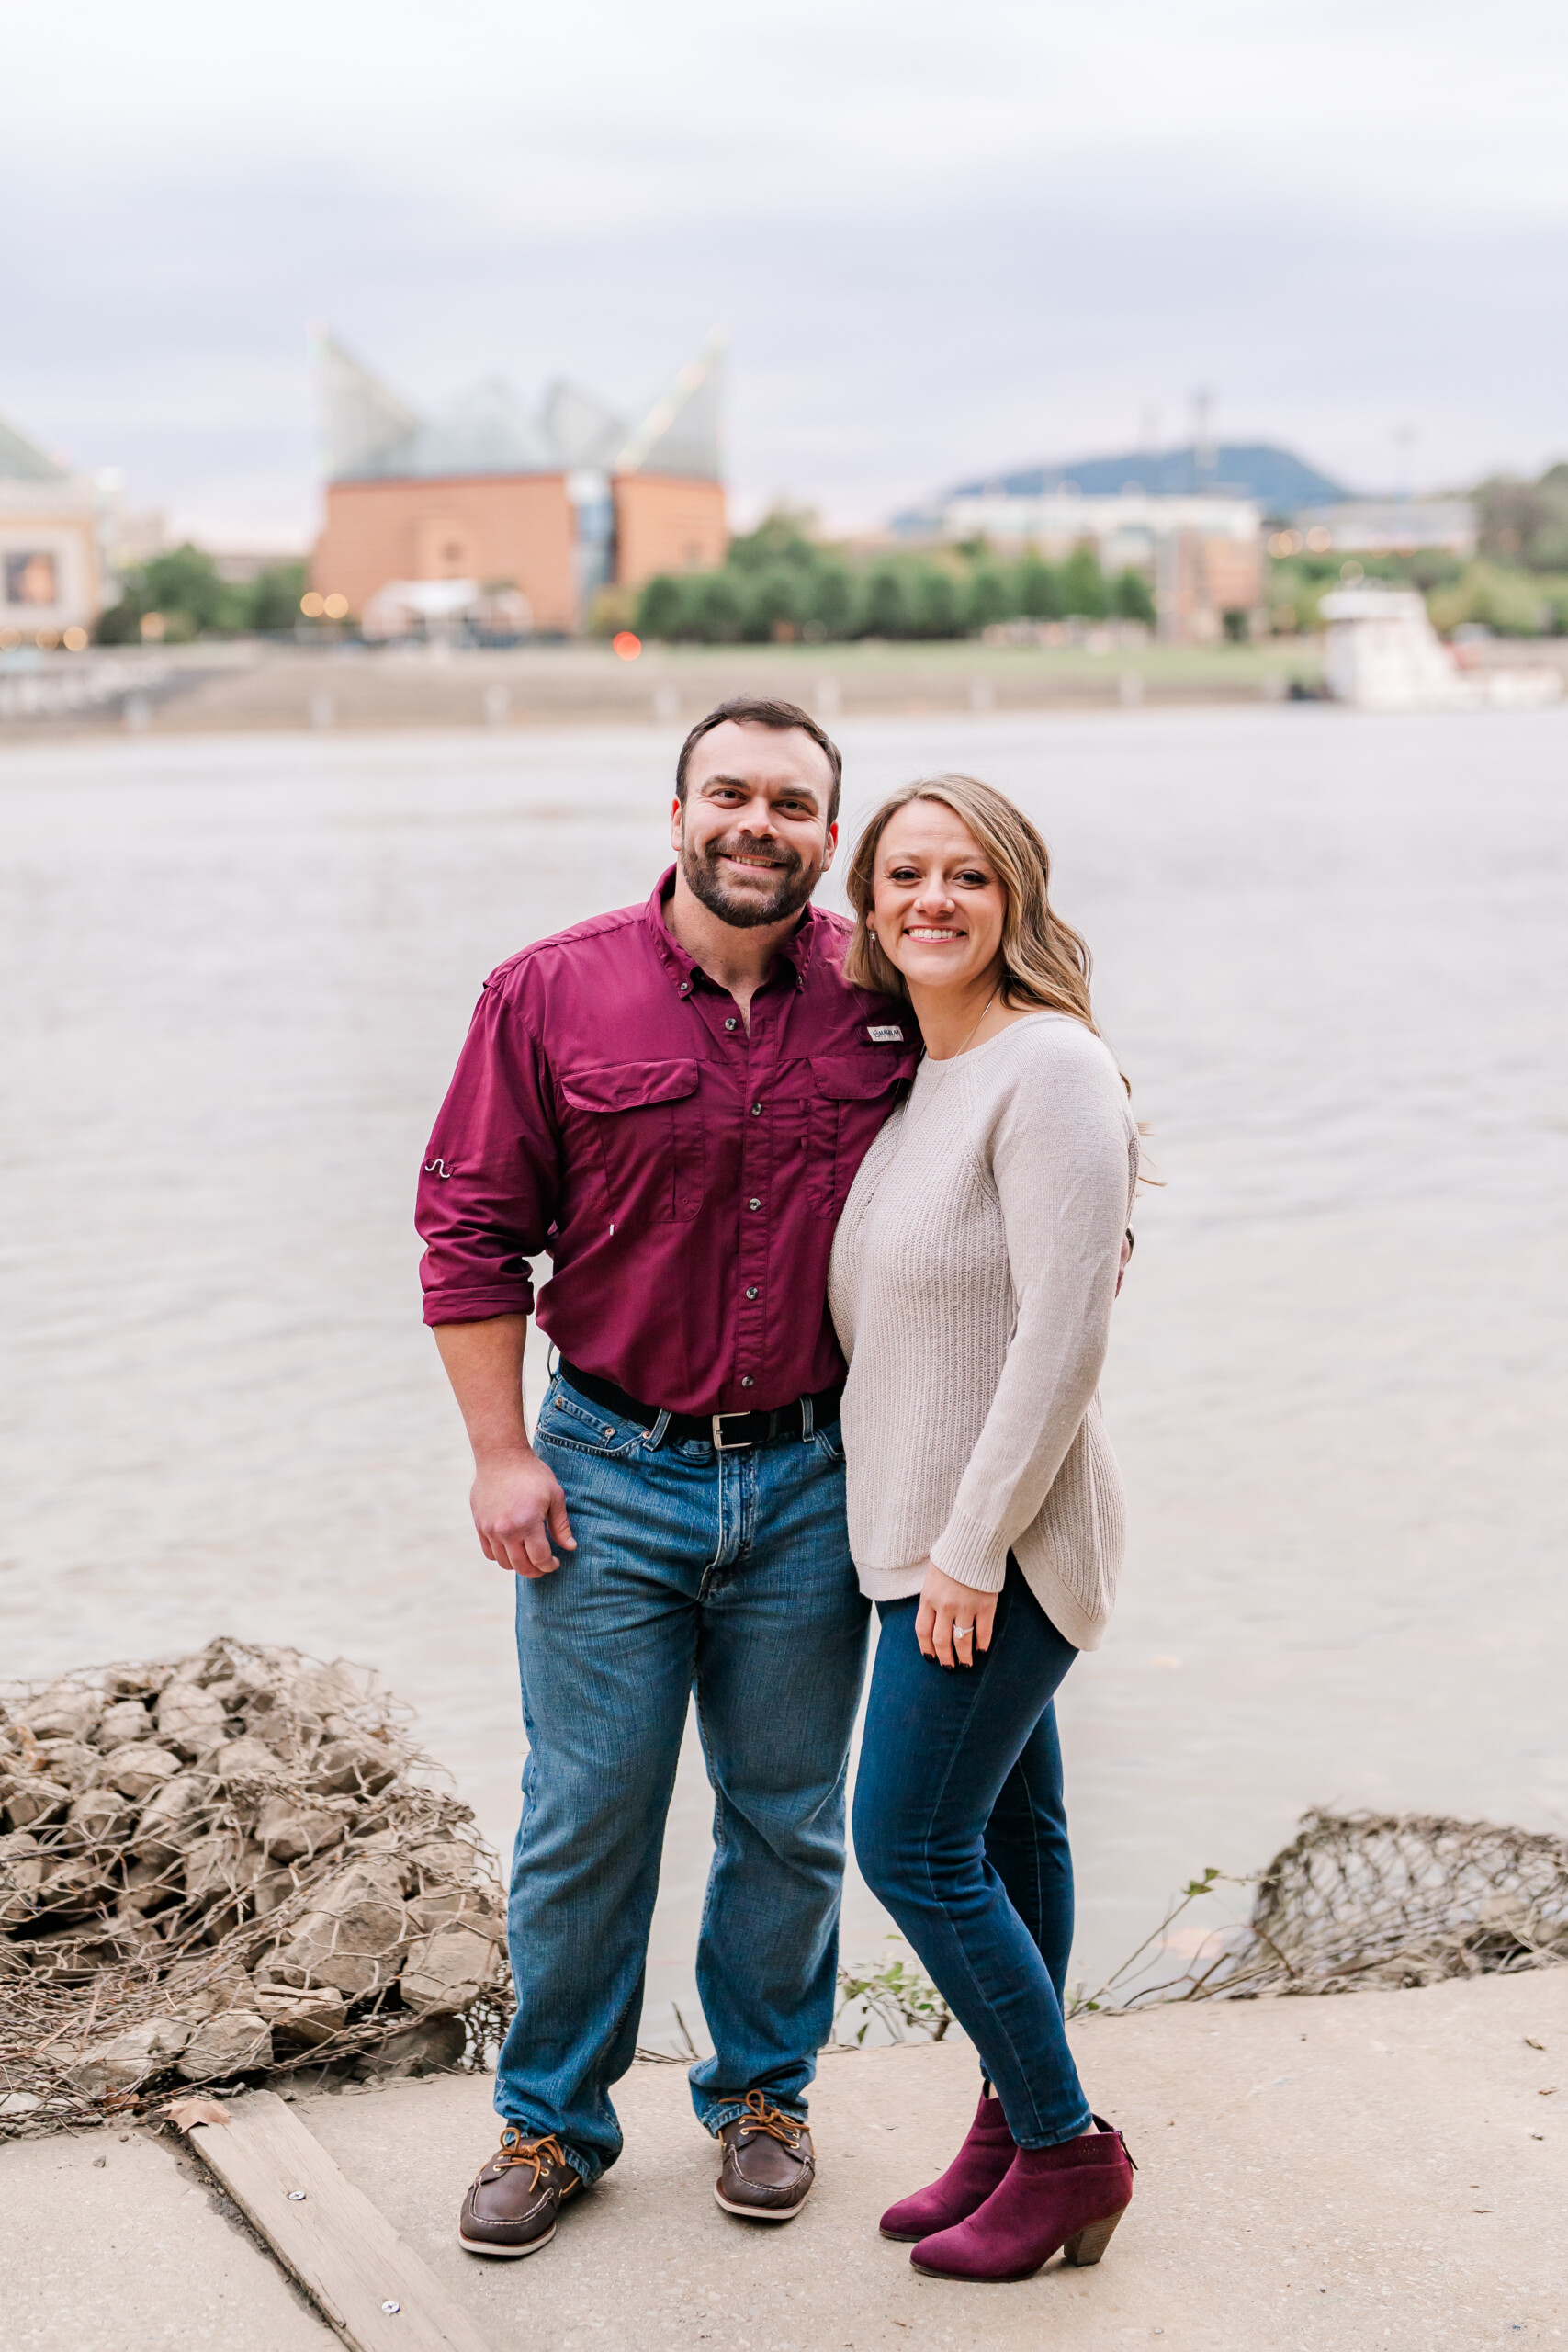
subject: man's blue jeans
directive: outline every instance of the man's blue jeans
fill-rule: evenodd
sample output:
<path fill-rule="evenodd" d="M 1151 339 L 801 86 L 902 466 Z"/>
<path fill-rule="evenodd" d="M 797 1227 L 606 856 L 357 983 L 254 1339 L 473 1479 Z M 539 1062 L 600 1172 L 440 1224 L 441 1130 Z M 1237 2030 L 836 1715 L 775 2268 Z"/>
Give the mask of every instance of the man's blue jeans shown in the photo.
<path fill-rule="evenodd" d="M 1028 2149 L 1055 2145 L 1088 2132 L 1093 2122 L 1065 2035 L 1062 2001 L 1073 1933 L 1073 1883 L 1053 1697 L 1077 1653 L 1046 1617 L 1010 1555 L 989 1646 L 970 1668 L 945 1668 L 921 1654 L 914 1634 L 918 1598 L 880 1604 L 881 1627 L 863 1739 L 854 1807 L 854 1849 L 865 1882 L 886 1907 L 976 2046 L 1016 2143 Z"/>
<path fill-rule="evenodd" d="M 665 1821 L 692 1691 L 715 1799 L 715 1850 L 699 1935 L 696 1982 L 716 2054 L 690 2070 L 695 2111 L 713 2133 L 740 2113 L 752 2088 L 798 2116 L 834 2012 L 849 1746 L 863 1668 L 869 1612 L 849 1556 L 839 1426 L 721 1454 L 706 1442 L 670 1442 L 583 1397 L 557 1378 L 541 1410 L 535 1448 L 561 1482 L 577 1544 L 546 1577 L 517 1580 L 516 1617 L 527 1755 L 509 1904 L 509 1943 L 518 2005 L 496 2069 L 496 2109 L 532 2134 L 555 2133 L 587 2182 L 617 2158 L 623 2140 L 608 2091 L 634 2058 Z"/>

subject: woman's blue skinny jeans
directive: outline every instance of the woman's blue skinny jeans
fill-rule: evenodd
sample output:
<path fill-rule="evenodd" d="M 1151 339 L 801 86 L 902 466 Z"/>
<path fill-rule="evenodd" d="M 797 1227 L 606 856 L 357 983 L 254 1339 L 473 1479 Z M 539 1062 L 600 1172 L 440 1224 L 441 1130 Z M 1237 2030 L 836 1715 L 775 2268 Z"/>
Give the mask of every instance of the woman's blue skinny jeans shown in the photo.
<path fill-rule="evenodd" d="M 1066 2038 L 1062 2001 L 1074 1928 L 1073 1881 L 1053 1697 L 1077 1653 L 1050 1623 L 1010 1555 L 989 1646 L 971 1668 L 945 1668 L 922 1656 L 915 1637 L 917 1597 L 883 1604 L 853 1807 L 854 1848 L 861 1871 L 976 2045 L 1016 2143 L 1026 2149 L 1055 2145 L 1090 2131 L 1093 2122 Z"/>

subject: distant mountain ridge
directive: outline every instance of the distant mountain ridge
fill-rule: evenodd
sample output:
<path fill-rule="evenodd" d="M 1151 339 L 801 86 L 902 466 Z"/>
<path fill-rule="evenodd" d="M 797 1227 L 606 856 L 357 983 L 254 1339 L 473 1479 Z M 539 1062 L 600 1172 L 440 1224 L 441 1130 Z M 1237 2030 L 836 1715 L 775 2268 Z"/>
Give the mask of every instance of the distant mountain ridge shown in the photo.
<path fill-rule="evenodd" d="M 1191 494 L 1215 491 L 1253 498 L 1269 513 L 1288 514 L 1302 506 L 1335 503 L 1353 493 L 1285 448 L 1265 444 L 1219 444 L 1203 451 L 1204 466 L 1200 470 L 1198 448 L 1192 446 L 1156 452 L 1141 451 L 1027 468 L 998 475 L 971 480 L 948 489 L 932 503 L 939 507 L 950 498 L 1003 494 L 1025 497 L 1070 489 L 1086 495 L 1113 495 L 1132 486 L 1150 494 Z"/>

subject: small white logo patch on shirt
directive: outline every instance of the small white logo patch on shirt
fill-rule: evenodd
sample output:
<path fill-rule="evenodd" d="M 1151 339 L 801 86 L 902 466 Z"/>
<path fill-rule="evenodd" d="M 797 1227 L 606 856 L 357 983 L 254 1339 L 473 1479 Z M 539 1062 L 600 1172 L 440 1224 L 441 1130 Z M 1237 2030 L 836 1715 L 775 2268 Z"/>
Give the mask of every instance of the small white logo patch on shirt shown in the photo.
<path fill-rule="evenodd" d="M 904 1034 L 902 1028 L 895 1024 L 868 1024 L 868 1037 L 874 1043 L 904 1042 Z"/>

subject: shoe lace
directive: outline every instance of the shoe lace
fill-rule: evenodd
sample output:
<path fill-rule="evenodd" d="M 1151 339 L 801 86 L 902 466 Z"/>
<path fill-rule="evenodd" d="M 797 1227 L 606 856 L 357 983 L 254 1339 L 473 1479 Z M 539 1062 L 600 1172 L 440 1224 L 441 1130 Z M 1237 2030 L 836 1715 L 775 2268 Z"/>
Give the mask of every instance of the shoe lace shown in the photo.
<path fill-rule="evenodd" d="M 508 2128 L 502 2135 L 501 2145 L 493 2163 L 499 2169 L 528 2165 L 532 2169 L 531 2188 L 538 2188 L 546 2163 L 555 2163 L 565 2166 L 567 2160 L 561 2143 L 555 2135 L 544 2135 L 533 2140 L 525 2139 L 514 2128 Z"/>
<path fill-rule="evenodd" d="M 802 2127 L 799 2120 L 788 2115 L 773 2105 L 761 2092 L 753 2090 L 747 2095 L 744 2115 L 739 2120 L 741 2126 L 738 2138 L 743 2141 L 761 2134 L 771 2136 L 781 2143 L 793 2154 L 798 2153 Z"/>

